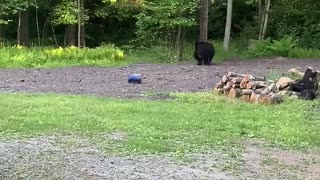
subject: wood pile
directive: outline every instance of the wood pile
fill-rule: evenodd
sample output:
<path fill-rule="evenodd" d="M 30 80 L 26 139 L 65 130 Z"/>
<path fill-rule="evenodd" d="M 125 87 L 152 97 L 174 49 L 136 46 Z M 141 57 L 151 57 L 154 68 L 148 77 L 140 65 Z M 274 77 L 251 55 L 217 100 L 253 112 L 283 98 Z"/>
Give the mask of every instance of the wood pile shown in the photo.
<path fill-rule="evenodd" d="M 265 77 L 256 76 L 249 74 L 244 74 L 233 72 L 229 72 L 223 76 L 220 82 L 218 82 L 214 88 L 214 93 L 227 96 L 231 98 L 240 98 L 250 103 L 267 104 L 265 105 L 280 103 L 283 101 L 283 96 L 287 94 L 295 95 L 297 97 L 305 91 L 304 89 L 310 89 L 310 93 L 304 96 L 309 97 L 314 97 L 316 93 L 319 81 L 315 78 L 311 79 L 307 73 L 307 72 L 311 71 L 309 67 L 305 74 L 297 70 L 294 72 L 303 76 L 302 79 L 297 80 L 293 80 L 287 77 L 281 77 L 276 83 L 272 81 L 268 81 Z M 309 80 L 313 87 L 304 87 L 306 83 L 305 80 Z M 318 72 L 311 70 L 316 76 Z M 312 78 L 314 75 L 312 73 Z"/>

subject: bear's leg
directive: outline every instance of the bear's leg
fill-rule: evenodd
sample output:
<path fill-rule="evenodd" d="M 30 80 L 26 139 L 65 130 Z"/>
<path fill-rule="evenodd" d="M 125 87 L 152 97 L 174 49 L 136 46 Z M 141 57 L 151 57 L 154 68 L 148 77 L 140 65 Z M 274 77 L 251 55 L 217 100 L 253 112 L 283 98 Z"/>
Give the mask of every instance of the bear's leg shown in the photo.
<path fill-rule="evenodd" d="M 210 66 L 211 64 L 211 59 L 212 58 L 208 57 L 205 59 L 205 63 L 203 64 Z"/>
<path fill-rule="evenodd" d="M 202 58 L 199 54 L 196 59 L 197 59 L 198 62 L 197 65 L 202 65 L 203 63 L 203 56 Z"/>

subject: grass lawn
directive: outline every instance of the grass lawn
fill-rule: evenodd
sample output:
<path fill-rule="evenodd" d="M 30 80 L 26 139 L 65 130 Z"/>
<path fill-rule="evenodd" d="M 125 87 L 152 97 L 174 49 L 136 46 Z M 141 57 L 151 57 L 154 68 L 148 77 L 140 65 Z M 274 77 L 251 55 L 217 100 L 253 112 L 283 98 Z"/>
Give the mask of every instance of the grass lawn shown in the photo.
<path fill-rule="evenodd" d="M 120 100 L 108 98 L 80 96 L 21 94 L 0 93 L 0 135 L 4 137 L 19 136 L 31 136 L 61 134 L 74 134 L 87 135 L 99 138 L 103 134 L 119 131 L 127 134 L 127 139 L 121 142 L 122 146 L 126 151 L 151 152 L 164 152 L 187 151 L 203 147 L 208 147 L 231 142 L 235 142 L 244 138 L 257 138 L 289 148 L 313 147 L 320 146 L 320 101 L 304 101 L 288 99 L 280 105 L 268 106 L 250 104 L 235 100 L 235 101 L 205 93 L 187 94 L 174 94 L 178 97 L 173 100 L 154 101 L 140 100 Z"/>

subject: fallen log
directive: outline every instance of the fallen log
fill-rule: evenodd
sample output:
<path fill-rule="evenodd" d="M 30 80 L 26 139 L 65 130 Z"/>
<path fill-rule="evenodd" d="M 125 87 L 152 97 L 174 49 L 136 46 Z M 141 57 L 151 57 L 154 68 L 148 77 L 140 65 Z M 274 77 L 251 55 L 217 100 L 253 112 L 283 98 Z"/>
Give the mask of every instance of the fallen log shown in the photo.
<path fill-rule="evenodd" d="M 278 94 L 272 93 L 271 94 L 264 96 L 263 95 L 260 101 L 261 104 L 268 105 L 277 103 L 281 103 L 282 99 L 282 96 Z"/>
<path fill-rule="evenodd" d="M 264 95 L 262 96 L 266 95 L 270 94 L 270 93 L 275 91 L 276 87 L 276 84 L 275 83 L 271 83 L 269 86 L 264 89 L 261 93 L 261 95 Z"/>
<path fill-rule="evenodd" d="M 254 76 L 249 74 L 247 74 L 244 78 L 248 80 L 249 82 L 249 80 L 254 81 L 265 81 L 266 79 L 267 78 L 260 76 L 262 77 L 258 76 Z"/>
<path fill-rule="evenodd" d="M 240 84 L 243 79 L 242 77 L 235 77 L 231 79 L 231 82 L 235 84 Z"/>
<path fill-rule="evenodd" d="M 251 95 L 253 91 L 254 90 L 248 89 L 242 89 L 241 92 L 242 95 Z"/>
<path fill-rule="evenodd" d="M 229 92 L 228 97 L 235 98 L 239 98 L 241 95 L 241 90 L 237 88 L 231 88 Z"/>
<path fill-rule="evenodd" d="M 295 81 L 290 78 L 286 77 L 283 77 L 279 78 L 279 79 L 276 84 L 277 88 L 277 89 L 282 90 L 291 86 Z"/>
<path fill-rule="evenodd" d="M 240 88 L 240 84 L 234 84 L 233 83 L 232 88 Z"/>
<path fill-rule="evenodd" d="M 229 77 L 243 77 L 241 78 L 245 77 L 245 74 L 242 74 L 234 72 L 228 72 L 227 75 Z"/>
<path fill-rule="evenodd" d="M 249 96 L 250 98 L 251 93 L 252 95 L 253 90 L 247 89 L 231 88 L 228 96 L 232 98 L 238 98 L 242 96 Z"/>
<path fill-rule="evenodd" d="M 228 83 L 226 82 L 231 81 L 232 78 L 225 75 L 222 77 L 222 82 L 224 83 Z"/>
<path fill-rule="evenodd" d="M 254 92 L 252 92 L 252 93 L 249 100 L 250 103 L 257 103 L 258 101 L 257 96 L 257 95 L 259 95 Z"/>
<path fill-rule="evenodd" d="M 223 90 L 230 90 L 232 87 L 233 83 L 229 82 L 227 82 L 225 86 L 224 84 Z"/>
<path fill-rule="evenodd" d="M 224 85 L 225 84 L 221 81 L 215 84 L 217 85 L 215 87 L 219 89 L 222 89 Z"/>
<path fill-rule="evenodd" d="M 248 79 L 244 78 L 240 83 L 240 87 L 241 89 L 245 89 L 247 85 L 247 83 L 250 81 Z"/>
<path fill-rule="evenodd" d="M 256 89 L 255 88 L 254 93 L 258 94 L 261 94 L 262 93 L 264 89 Z"/>
<path fill-rule="evenodd" d="M 247 89 L 253 89 L 262 88 L 266 87 L 266 83 L 265 85 L 264 81 L 250 81 L 252 82 L 248 82 L 246 86 Z"/>

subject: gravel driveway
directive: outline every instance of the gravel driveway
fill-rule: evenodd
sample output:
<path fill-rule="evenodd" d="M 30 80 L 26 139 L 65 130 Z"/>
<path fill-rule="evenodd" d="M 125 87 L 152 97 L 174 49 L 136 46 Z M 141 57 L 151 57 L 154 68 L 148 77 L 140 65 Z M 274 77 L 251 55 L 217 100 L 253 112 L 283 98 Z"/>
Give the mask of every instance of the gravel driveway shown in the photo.
<path fill-rule="evenodd" d="M 218 65 L 208 66 L 199 66 L 192 64 L 166 65 L 144 64 L 138 64 L 130 66 L 117 68 L 76 67 L 68 68 L 36 69 L 0 69 L 0 91 L 19 92 L 41 92 L 45 93 L 49 92 L 69 94 L 79 94 L 125 98 L 130 98 L 143 97 L 147 94 L 153 94 L 173 92 L 193 92 L 210 90 L 214 87 L 215 83 L 219 81 L 223 74 L 228 71 L 247 73 L 258 75 L 268 76 L 276 74 L 286 73 L 290 68 L 295 67 L 303 71 L 309 66 L 320 69 L 320 59 L 302 60 L 277 58 L 273 59 L 261 59 L 245 61 L 230 60 Z M 129 75 L 136 73 L 141 74 L 143 83 L 139 85 L 128 84 L 127 79 Z"/>

